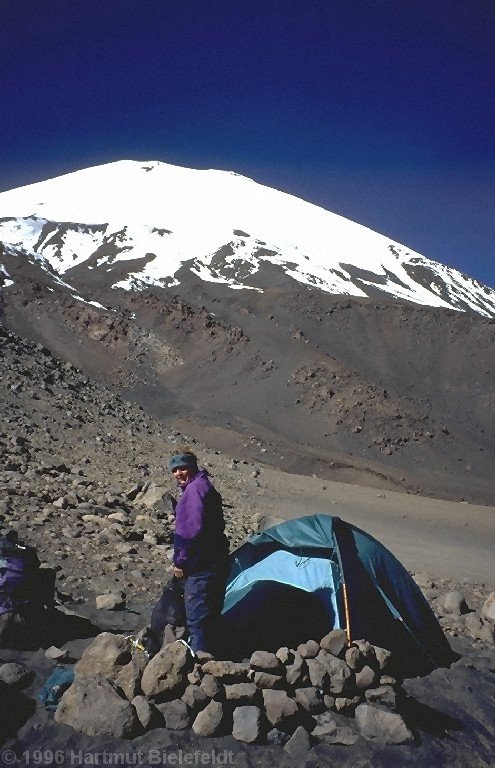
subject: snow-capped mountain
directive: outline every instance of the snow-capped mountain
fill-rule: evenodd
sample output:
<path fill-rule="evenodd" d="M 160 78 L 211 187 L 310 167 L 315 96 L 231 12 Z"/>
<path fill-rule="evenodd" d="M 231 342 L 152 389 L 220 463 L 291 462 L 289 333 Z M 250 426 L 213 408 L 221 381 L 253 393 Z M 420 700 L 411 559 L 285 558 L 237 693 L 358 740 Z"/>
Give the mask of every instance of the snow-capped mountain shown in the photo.
<path fill-rule="evenodd" d="M 261 185 L 248 178 L 224 171 L 186 169 L 159 162 L 122 161 L 80 171 L 0 194 L 0 242 L 23 250 L 70 281 L 70 272 L 75 266 L 107 275 L 113 287 L 138 290 L 149 285 L 178 286 L 184 265 L 204 281 L 223 283 L 234 289 L 264 290 L 256 276 L 265 261 L 270 263 L 298 282 L 331 293 L 358 297 L 384 295 L 430 306 L 472 311 L 487 316 L 495 316 L 495 291 L 457 271 L 429 259 L 380 234 L 295 197 Z"/>

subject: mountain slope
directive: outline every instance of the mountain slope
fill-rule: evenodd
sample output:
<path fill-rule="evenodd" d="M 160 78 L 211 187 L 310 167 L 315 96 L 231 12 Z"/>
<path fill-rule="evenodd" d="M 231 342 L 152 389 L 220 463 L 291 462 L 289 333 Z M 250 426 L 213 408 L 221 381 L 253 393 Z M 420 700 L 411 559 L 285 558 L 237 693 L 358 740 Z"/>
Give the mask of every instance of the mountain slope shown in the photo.
<path fill-rule="evenodd" d="M 234 289 L 266 290 L 270 285 L 260 284 L 259 276 L 266 263 L 297 282 L 331 293 L 361 297 L 387 296 L 424 305 L 473 311 L 486 316 L 495 316 L 495 291 L 450 268 L 430 260 L 369 229 L 292 196 L 261 185 L 234 173 L 185 169 L 157 162 L 122 161 L 81 171 L 0 194 L 0 241 L 42 256 L 57 273 L 71 273 L 73 268 L 113 287 L 142 288 L 152 285 L 173 287 L 179 284 L 178 272 L 185 266 L 205 282 L 223 283 Z"/>

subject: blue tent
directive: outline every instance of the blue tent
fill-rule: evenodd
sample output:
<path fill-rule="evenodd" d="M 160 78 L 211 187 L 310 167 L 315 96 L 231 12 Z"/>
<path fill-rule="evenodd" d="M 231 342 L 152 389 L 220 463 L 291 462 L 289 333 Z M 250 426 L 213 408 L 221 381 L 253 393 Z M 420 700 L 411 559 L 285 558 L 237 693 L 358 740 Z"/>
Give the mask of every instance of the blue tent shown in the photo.
<path fill-rule="evenodd" d="M 454 655 L 427 601 L 407 571 L 385 547 L 370 535 L 337 517 L 326 515 L 313 515 L 285 522 L 255 534 L 231 555 L 229 576 L 223 612 L 228 635 L 234 637 L 241 654 L 245 655 L 257 648 L 274 650 L 282 646 L 294 647 L 310 638 L 318 640 L 333 628 L 345 628 L 349 642 L 364 638 L 399 655 L 401 670 L 406 674 L 421 674 L 451 663 Z"/>

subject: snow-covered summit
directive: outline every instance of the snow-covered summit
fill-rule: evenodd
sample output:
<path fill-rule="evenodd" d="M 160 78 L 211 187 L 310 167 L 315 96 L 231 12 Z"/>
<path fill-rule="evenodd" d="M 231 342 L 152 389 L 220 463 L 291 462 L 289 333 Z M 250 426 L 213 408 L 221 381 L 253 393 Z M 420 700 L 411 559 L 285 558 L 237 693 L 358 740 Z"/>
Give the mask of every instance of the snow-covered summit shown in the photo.
<path fill-rule="evenodd" d="M 108 271 L 115 262 L 133 261 L 113 285 L 136 290 L 147 285 L 177 285 L 178 272 L 185 264 L 203 280 L 225 283 L 233 288 L 264 289 L 251 280 L 265 261 L 276 265 L 293 279 L 327 292 L 357 296 L 387 295 L 421 304 L 474 311 L 489 316 L 495 315 L 495 292 L 455 270 L 435 262 L 363 226 L 290 195 L 259 184 L 250 179 L 231 172 L 187 169 L 159 162 L 122 161 L 83 170 L 0 194 L 0 240 L 45 258 L 59 274 L 86 263 L 88 269 Z"/>

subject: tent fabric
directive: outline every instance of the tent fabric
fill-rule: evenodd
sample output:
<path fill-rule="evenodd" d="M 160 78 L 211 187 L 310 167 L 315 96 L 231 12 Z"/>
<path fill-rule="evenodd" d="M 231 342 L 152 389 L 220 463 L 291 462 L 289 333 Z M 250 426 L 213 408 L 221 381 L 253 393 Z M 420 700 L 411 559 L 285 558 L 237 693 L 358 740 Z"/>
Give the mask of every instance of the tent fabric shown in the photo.
<path fill-rule="evenodd" d="M 436 667 L 450 664 L 453 659 L 452 651 L 427 601 L 405 568 L 382 544 L 364 531 L 334 516 L 317 514 L 290 520 L 253 535 L 231 557 L 223 614 L 227 632 L 248 652 L 257 648 L 275 650 L 282 645 L 293 647 L 311 638 L 318 640 L 333 628 L 345 628 L 351 640 L 364 638 L 401 656 L 401 666 L 411 674 L 425 673 Z"/>

